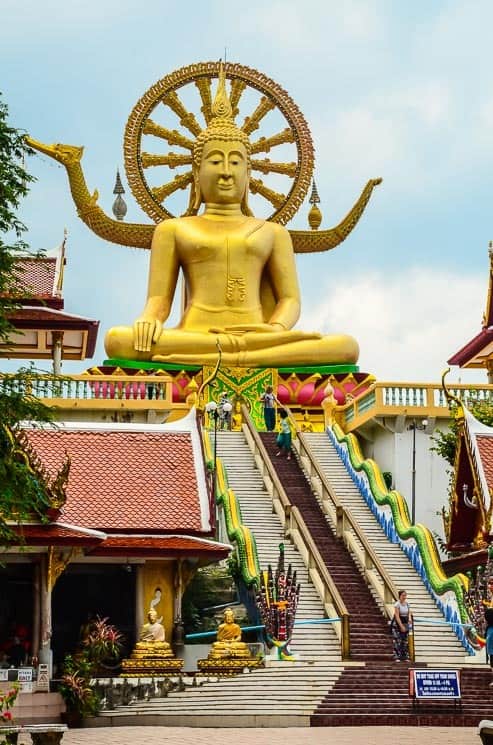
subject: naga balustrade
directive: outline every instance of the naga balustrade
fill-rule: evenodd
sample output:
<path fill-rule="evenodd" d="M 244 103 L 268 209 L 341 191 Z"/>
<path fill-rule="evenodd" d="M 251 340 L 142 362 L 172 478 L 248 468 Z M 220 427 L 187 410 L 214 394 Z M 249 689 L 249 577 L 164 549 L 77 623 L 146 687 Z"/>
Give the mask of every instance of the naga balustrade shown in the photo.
<path fill-rule="evenodd" d="M 172 404 L 172 380 L 169 376 L 121 375 L 73 375 L 69 376 L 33 375 L 29 382 L 14 375 L 2 374 L 0 378 L 0 392 L 32 395 L 47 405 L 63 409 L 94 409 L 167 410 L 173 408 L 181 408 L 184 412 L 190 408 L 184 404 Z"/>
<path fill-rule="evenodd" d="M 415 418 L 424 417 L 448 418 L 450 414 L 447 400 L 443 389 L 439 383 L 420 384 L 414 383 L 375 382 L 363 395 L 353 399 L 337 410 L 336 417 L 346 433 L 354 430 L 373 417 L 384 416 L 388 417 L 403 415 Z M 458 384 L 447 388 L 451 393 L 468 404 L 479 401 L 493 401 L 493 385 L 486 384 L 482 385 Z"/>
<path fill-rule="evenodd" d="M 292 505 L 280 481 L 250 416 L 247 407 L 242 405 L 243 430 L 272 502 L 273 508 L 283 524 L 285 537 L 291 540 L 298 550 L 308 571 L 309 576 L 321 599 L 327 616 L 341 618 L 341 624 L 334 624 L 335 630 L 341 649 L 342 660 L 350 659 L 350 615 L 326 566 L 297 507 Z"/>

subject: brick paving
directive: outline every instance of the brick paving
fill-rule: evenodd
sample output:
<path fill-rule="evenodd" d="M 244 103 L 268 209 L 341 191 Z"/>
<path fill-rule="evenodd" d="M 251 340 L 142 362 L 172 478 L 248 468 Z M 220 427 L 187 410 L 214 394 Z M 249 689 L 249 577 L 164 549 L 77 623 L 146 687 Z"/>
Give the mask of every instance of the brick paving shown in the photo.
<path fill-rule="evenodd" d="M 62 741 L 62 745 L 249 745 L 324 745 L 331 742 L 335 745 L 393 745 L 397 742 L 401 745 L 413 745 L 424 742 L 428 745 L 480 745 L 480 740 L 476 728 L 404 727 L 395 728 L 388 727 L 286 728 L 279 729 L 271 728 L 258 729 L 248 728 L 239 729 L 219 728 L 136 727 L 94 728 L 68 731 Z M 30 744 L 30 739 L 21 738 L 18 742 L 24 745 Z"/>

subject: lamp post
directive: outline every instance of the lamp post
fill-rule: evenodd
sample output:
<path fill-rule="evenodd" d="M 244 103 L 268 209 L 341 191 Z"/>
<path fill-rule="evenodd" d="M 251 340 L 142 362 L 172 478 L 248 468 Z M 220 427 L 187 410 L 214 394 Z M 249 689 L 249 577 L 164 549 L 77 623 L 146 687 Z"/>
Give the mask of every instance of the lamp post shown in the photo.
<path fill-rule="evenodd" d="M 212 499 L 215 500 L 216 485 L 217 455 L 217 425 L 219 414 L 217 403 L 215 401 L 211 401 L 206 404 L 205 409 L 209 417 L 213 419 L 214 425 L 214 435 L 213 458 L 213 468 L 212 491 Z"/>
<path fill-rule="evenodd" d="M 423 419 L 423 423 L 418 423 L 415 418 L 412 423 L 408 425 L 407 429 L 412 432 L 412 464 L 411 475 L 412 479 L 411 484 L 411 524 L 414 525 L 415 523 L 416 491 L 416 430 L 424 430 L 429 422 Z"/>

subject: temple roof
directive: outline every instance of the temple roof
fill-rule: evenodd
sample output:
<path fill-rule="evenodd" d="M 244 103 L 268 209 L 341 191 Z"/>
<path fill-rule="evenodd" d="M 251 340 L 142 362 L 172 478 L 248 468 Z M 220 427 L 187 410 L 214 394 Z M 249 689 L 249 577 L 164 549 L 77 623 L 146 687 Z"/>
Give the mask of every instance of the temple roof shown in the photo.
<path fill-rule="evenodd" d="M 489 248 L 489 275 L 488 288 L 485 312 L 482 321 L 482 330 L 469 341 L 448 360 L 448 364 L 453 365 L 457 365 L 464 368 L 484 368 L 489 360 L 493 358 L 493 245 L 490 241 Z"/>
<path fill-rule="evenodd" d="M 448 548 L 453 551 L 475 548 L 482 548 L 484 541 L 489 541 L 491 527 L 486 516 L 489 514 L 492 497 L 493 483 L 493 428 L 480 422 L 464 407 L 464 417 L 460 425 L 454 471 L 453 495 L 455 500 L 450 511 L 450 525 L 448 539 Z"/>
<path fill-rule="evenodd" d="M 42 257 L 30 256 L 21 256 L 17 260 L 14 267 L 14 274 L 17 279 L 17 291 L 11 295 L 22 305 L 26 304 L 33 305 L 42 304 L 52 308 L 63 309 L 64 303 L 62 296 L 61 279 L 61 267 L 65 260 L 63 256 L 46 256 Z"/>
<path fill-rule="evenodd" d="M 9 337 L 9 343 L 0 345 L 0 356 L 19 359 L 54 359 L 56 346 L 60 359 L 81 360 L 91 358 L 94 354 L 100 322 L 81 316 L 63 312 L 64 304 L 62 292 L 65 258 L 66 232 L 63 241 L 49 256 L 22 255 L 17 258 L 13 271 L 17 290 L 7 295 L 19 306 L 8 312 L 8 319 L 15 330 Z"/>
<path fill-rule="evenodd" d="M 78 425 L 67 423 L 55 427 L 28 430 L 28 438 L 49 473 L 53 475 L 59 470 L 67 453 L 71 461 L 70 472 L 66 489 L 67 498 L 59 521 L 84 528 L 121 533 L 209 533 L 211 529 L 207 489 L 199 433 L 186 423 L 182 431 L 161 426 L 137 425 Z"/>

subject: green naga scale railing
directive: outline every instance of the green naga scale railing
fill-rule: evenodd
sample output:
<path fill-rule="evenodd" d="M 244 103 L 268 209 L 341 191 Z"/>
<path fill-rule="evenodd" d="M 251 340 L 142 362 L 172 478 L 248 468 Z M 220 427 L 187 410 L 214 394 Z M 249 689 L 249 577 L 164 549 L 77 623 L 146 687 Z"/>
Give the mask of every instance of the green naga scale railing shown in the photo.
<path fill-rule="evenodd" d="M 405 499 L 398 491 L 387 489 L 381 470 L 375 461 L 363 457 L 357 438 L 352 434 L 346 434 L 338 424 L 334 424 L 327 432 L 367 504 L 390 540 L 399 543 L 426 586 L 434 597 L 445 618 L 452 626 L 463 645 L 471 655 L 476 653 L 466 632 L 472 626 L 465 604 L 465 593 L 468 588 L 469 580 L 464 574 L 460 573 L 448 578 L 443 569 L 435 541 L 429 529 L 420 524 L 412 525 Z M 443 598 L 447 592 L 449 598 Z"/>
<path fill-rule="evenodd" d="M 224 521 L 229 541 L 235 546 L 239 569 L 241 577 L 247 587 L 260 586 L 260 569 L 255 538 L 250 529 L 243 524 L 240 505 L 234 492 L 229 486 L 226 472 L 220 458 L 214 456 L 208 431 L 203 429 L 204 454 L 207 468 L 216 474 L 213 480 L 215 487 L 215 502 L 223 509 Z"/>

